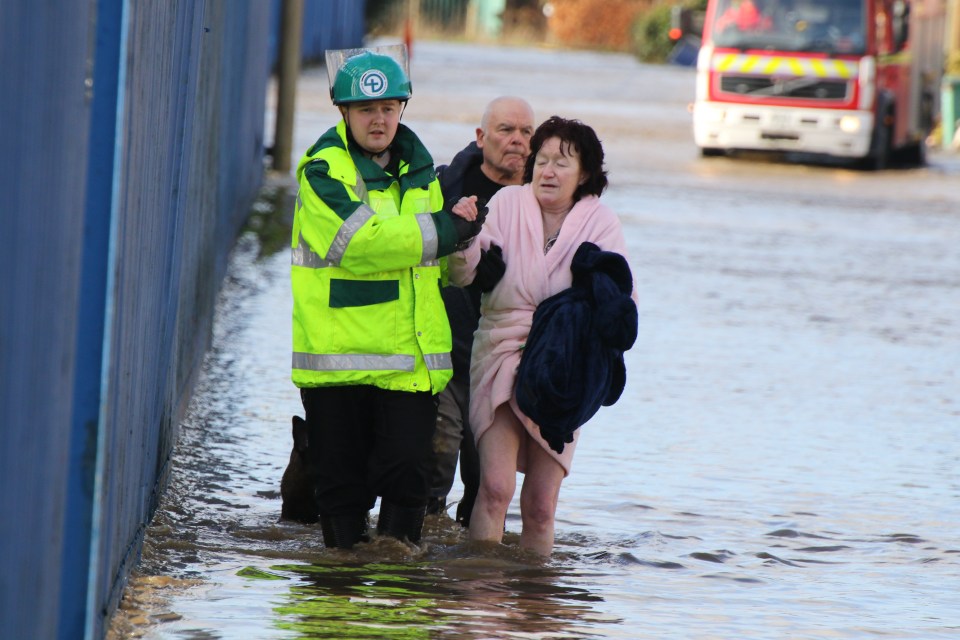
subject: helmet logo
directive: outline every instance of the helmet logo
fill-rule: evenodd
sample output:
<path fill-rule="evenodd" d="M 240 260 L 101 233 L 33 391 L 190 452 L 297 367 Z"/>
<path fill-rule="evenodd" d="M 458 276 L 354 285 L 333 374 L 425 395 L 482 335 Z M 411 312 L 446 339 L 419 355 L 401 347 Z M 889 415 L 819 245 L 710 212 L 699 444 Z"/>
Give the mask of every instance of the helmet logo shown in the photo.
<path fill-rule="evenodd" d="M 359 87 L 363 94 L 369 97 L 376 97 L 385 93 L 387 89 L 387 80 L 384 74 L 380 70 L 372 69 L 363 73 L 359 81 Z"/>

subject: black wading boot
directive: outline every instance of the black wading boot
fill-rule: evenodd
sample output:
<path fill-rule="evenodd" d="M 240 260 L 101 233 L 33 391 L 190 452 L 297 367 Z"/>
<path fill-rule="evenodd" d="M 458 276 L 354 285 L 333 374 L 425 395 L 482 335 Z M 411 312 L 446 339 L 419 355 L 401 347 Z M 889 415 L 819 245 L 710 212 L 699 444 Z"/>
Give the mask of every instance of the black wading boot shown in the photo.
<path fill-rule="evenodd" d="M 368 515 L 366 511 L 360 513 L 330 516 L 326 515 L 320 515 L 320 522 L 323 535 L 324 545 L 329 548 L 351 549 L 357 542 L 365 542 L 369 540 L 367 533 L 368 529 Z"/>
<path fill-rule="evenodd" d="M 457 507 L 455 520 L 464 528 L 469 528 L 470 519 L 475 501 L 476 497 L 476 492 L 469 496 L 466 491 Z"/>
<path fill-rule="evenodd" d="M 416 544 L 420 541 L 426 509 L 426 505 L 418 507 L 403 507 L 382 499 L 378 520 L 377 529 L 378 534 L 387 535 Z"/>
<path fill-rule="evenodd" d="M 446 497 L 430 497 L 427 506 L 426 513 L 429 515 L 436 515 L 446 510 Z"/>
<path fill-rule="evenodd" d="M 318 434 L 311 432 L 306 421 L 298 416 L 293 416 L 292 425 L 293 446 L 288 465 L 283 474 L 281 482 L 281 495 L 282 501 L 281 520 L 295 521 L 306 524 L 317 523 L 319 510 L 315 498 L 316 468 L 317 450 L 319 439 Z"/>

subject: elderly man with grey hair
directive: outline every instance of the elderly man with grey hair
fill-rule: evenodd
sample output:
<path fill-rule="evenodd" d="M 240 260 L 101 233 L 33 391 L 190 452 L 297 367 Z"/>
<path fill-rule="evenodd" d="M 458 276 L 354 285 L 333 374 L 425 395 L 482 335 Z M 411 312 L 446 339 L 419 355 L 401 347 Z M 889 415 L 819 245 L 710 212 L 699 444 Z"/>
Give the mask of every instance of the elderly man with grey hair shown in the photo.
<path fill-rule="evenodd" d="M 504 266 L 497 251 L 486 252 L 474 283 L 465 288 L 447 286 L 442 293 L 453 336 L 453 378 L 439 396 L 439 407 L 434 442 L 435 463 L 430 478 L 430 497 L 427 514 L 436 514 L 446 509 L 447 496 L 452 487 L 459 457 L 460 475 L 465 491 L 456 511 L 456 521 L 467 528 L 479 485 L 479 460 L 469 422 L 469 373 L 473 336 L 478 324 L 480 293 L 491 288 L 502 274 Z M 451 205 L 464 196 L 476 196 L 478 206 L 482 206 L 503 186 L 521 184 L 526 161 L 530 151 L 530 140 L 535 129 L 534 113 L 529 103 L 519 97 L 501 96 L 486 105 L 475 139 L 454 157 L 451 163 L 437 168 L 445 205 Z"/>

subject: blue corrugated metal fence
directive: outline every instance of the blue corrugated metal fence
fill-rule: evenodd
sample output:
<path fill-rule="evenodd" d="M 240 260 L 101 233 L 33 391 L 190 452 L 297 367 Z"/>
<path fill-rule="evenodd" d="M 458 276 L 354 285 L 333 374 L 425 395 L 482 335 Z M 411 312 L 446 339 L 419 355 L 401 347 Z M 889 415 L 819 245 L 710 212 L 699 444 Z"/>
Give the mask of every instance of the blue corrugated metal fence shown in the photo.
<path fill-rule="evenodd" d="M 213 306 L 234 240 L 262 181 L 265 90 L 276 46 L 274 29 L 280 1 L 180 0 L 90 0 L 79 2 L 0 0 L 0 238 L 0 503 L 0 614 L 5 638 L 99 638 L 139 552 L 144 529 L 160 495 L 178 427 L 211 332 Z M 357 46 L 362 35 L 363 1 L 306 0 L 304 55 L 312 58 L 314 48 Z M 338 33 L 334 43 L 325 45 L 324 34 Z"/>
<path fill-rule="evenodd" d="M 325 50 L 356 47 L 362 43 L 366 29 L 364 18 L 364 2 L 335 1 L 327 0 L 305 0 L 303 10 L 302 53 L 304 62 L 323 62 Z M 278 57 L 277 39 L 279 32 L 281 2 L 275 2 L 271 18 L 273 26 L 271 30 L 271 62 L 275 64 Z"/>

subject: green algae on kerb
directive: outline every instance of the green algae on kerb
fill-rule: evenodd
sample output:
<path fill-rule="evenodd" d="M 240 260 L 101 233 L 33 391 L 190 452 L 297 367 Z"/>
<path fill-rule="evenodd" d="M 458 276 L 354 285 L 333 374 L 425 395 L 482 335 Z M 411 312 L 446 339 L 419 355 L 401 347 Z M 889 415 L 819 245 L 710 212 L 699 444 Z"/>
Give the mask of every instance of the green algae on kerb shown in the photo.
<path fill-rule="evenodd" d="M 257 567 L 248 566 L 237 571 L 237 576 L 251 579 L 264 580 L 288 580 L 291 578 L 274 573 L 273 573 Z"/>
<path fill-rule="evenodd" d="M 273 255 L 289 246 L 292 226 L 293 209 L 296 192 L 296 184 L 278 176 L 267 176 L 265 183 L 252 204 L 251 208 L 241 233 L 254 233 L 260 242 L 259 259 Z"/>

